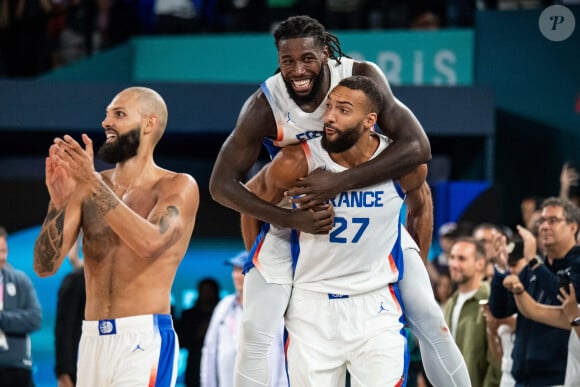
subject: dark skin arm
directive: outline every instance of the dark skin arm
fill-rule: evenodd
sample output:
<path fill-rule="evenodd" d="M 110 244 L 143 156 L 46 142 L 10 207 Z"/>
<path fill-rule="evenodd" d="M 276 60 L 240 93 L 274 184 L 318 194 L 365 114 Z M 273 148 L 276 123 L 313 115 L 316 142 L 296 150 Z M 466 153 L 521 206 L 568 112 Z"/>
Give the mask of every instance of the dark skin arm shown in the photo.
<path fill-rule="evenodd" d="M 246 185 L 247 189 L 262 199 L 272 203 L 279 203 L 284 197 L 284 191 L 294 184 L 299 177 L 305 176 L 308 172 L 307 160 L 300 144 L 284 147 L 273 161 L 260 170 Z M 242 234 L 245 246 L 249 252 L 260 230 L 260 224 L 258 220 L 248 214 L 241 214 L 241 220 Z M 321 224 L 321 227 L 333 228 L 333 218 L 329 218 L 322 221 L 326 224 Z M 332 208 L 328 205 L 324 205 L 328 210 L 332 212 Z M 313 213 L 314 209 L 302 210 Z"/>
<path fill-rule="evenodd" d="M 412 112 L 394 96 L 386 78 L 376 65 L 365 62 L 355 62 L 353 69 L 353 75 L 362 75 L 370 77 L 377 82 L 383 92 L 383 106 L 378 115 L 377 123 L 383 133 L 394 142 L 377 157 L 354 168 L 349 169 L 340 173 L 333 173 L 321 170 L 314 171 L 307 177 L 300 179 L 297 185 L 288 191 L 286 195 L 293 196 L 305 195 L 296 200 L 303 208 L 329 199 L 340 192 L 347 190 L 360 188 L 405 175 L 419 165 L 431 159 L 430 143 L 422 127 Z"/>
<path fill-rule="evenodd" d="M 277 131 L 275 121 L 271 110 L 262 91 L 258 91 L 247 100 L 242 109 L 235 128 L 223 144 L 214 166 L 210 180 L 210 192 L 214 200 L 241 213 L 247 213 L 260 220 L 283 227 L 294 228 L 313 234 L 328 232 L 332 226 L 332 221 L 324 221 L 332 218 L 332 211 L 319 211 L 315 212 L 283 209 L 267 201 L 260 198 L 248 190 L 241 184 L 245 179 L 247 173 L 258 158 L 264 137 L 275 137 Z"/>
<path fill-rule="evenodd" d="M 430 189 L 427 183 L 423 182 L 420 186 L 406 192 L 407 216 L 406 226 L 408 231 L 420 248 L 420 254 L 423 261 L 426 265 L 429 249 L 432 241 L 433 225 L 433 202 Z M 425 176 L 427 168 L 425 164 L 417 169 L 425 169 Z"/>
<path fill-rule="evenodd" d="M 380 156 L 369 162 L 338 174 L 321 171 L 317 171 L 299 181 L 297 186 L 289 190 L 288 195 L 295 196 L 303 195 L 299 202 L 302 208 L 313 207 L 345 190 L 367 186 L 403 175 L 431 158 L 430 144 L 421 126 L 410 110 L 394 97 L 386 79 L 378 67 L 367 63 L 356 63 L 353 69 L 354 74 L 370 76 L 381 85 L 384 92 L 384 105 L 379 115 L 378 123 L 384 133 L 394 141 Z M 261 199 L 244 189 L 240 184 L 258 157 L 264 137 L 275 137 L 277 132 L 275 121 L 270 108 L 262 92 L 258 91 L 246 101 L 234 130 L 224 143 L 216 161 L 210 180 L 210 191 L 214 200 L 241 213 L 247 213 L 260 220 L 280 226 L 293 228 L 310 233 L 324 233 L 330 230 L 317 228 L 322 217 L 331 216 L 327 211 L 293 211 L 282 209 Z"/>

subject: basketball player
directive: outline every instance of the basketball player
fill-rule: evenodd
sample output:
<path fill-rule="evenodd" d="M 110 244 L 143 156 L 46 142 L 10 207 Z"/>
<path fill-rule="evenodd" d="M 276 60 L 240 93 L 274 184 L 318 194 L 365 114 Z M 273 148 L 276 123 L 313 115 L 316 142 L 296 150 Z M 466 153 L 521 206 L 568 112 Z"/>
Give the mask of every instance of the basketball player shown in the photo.
<path fill-rule="evenodd" d="M 243 107 L 235 129 L 223 145 L 213 170 L 210 185 L 213 197 L 222 204 L 270 223 L 272 229 L 268 235 L 283 247 L 291 232 L 283 227 L 295 227 L 303 232 L 320 233 L 333 228 L 332 209 L 328 207 L 321 211 L 298 211 L 275 206 L 258 198 L 239 184 L 258 157 L 262 139 L 272 154 L 281 147 L 320 135 L 326 95 L 340 80 L 353 74 L 368 75 L 379 85 L 384 100 L 378 113 L 377 124 L 394 142 L 372 160 L 339 173 L 317 170 L 301 181 L 299 186 L 289 190 L 290 195 L 302 195 L 300 204 L 303 208 L 330 198 L 345 189 L 370 185 L 402 175 L 411 168 L 429 159 L 429 145 L 421 126 L 411 112 L 392 95 L 388 82 L 377 66 L 369 62 L 359 62 L 343 57 L 338 39 L 327 32 L 321 24 L 306 15 L 288 18 L 274 32 L 281 72 L 268 79 Z M 250 270 L 246 275 L 244 295 L 244 318 L 240 348 L 238 352 L 236 386 L 263 386 L 268 384 L 268 351 L 278 323 L 272 316 L 282 318 L 289 298 L 292 279 L 292 268 L 286 264 L 287 249 L 277 249 L 274 243 L 268 251 L 276 268 L 270 275 L 264 271 Z M 461 355 L 449 334 L 436 301 L 430 302 L 432 292 L 428 277 L 414 245 L 405 250 L 405 266 L 409 281 L 402 280 L 400 285 L 409 284 L 408 295 L 415 301 L 405 310 L 415 334 L 422 340 L 422 354 L 427 373 L 432 383 L 443 386 L 467 386 L 462 382 L 469 380 Z M 418 241 L 425 258 L 431 241 L 432 213 L 425 216 L 416 218 L 407 224 L 412 235 Z M 265 279 L 268 286 L 267 292 L 253 292 L 253 281 L 257 281 L 257 289 Z M 282 227 L 279 231 L 284 235 L 276 236 L 274 230 Z M 268 254 L 263 249 L 261 259 Z M 260 318 L 265 312 L 270 318 Z M 426 185 L 426 196 L 431 199 Z M 253 239 L 245 244 L 251 246 Z"/>
<path fill-rule="evenodd" d="M 291 385 L 318 386 L 344 385 L 347 368 L 350 373 L 352 385 L 371 386 L 394 386 L 403 384 L 408 363 L 403 326 L 403 308 L 396 283 L 403 276 L 400 211 L 405 193 L 414 198 L 421 195 L 421 188 L 425 183 L 427 166 L 423 165 L 397 181 L 390 180 L 364 188 L 345 191 L 330 200 L 335 212 L 335 228 L 327 235 L 300 233 L 298 240 L 298 258 L 294 277 L 292 294 L 286 317 L 286 325 L 289 335 L 287 347 L 288 366 Z M 375 157 L 388 146 L 388 138 L 372 132 L 383 97 L 373 81 L 366 77 L 354 76 L 341 80 L 328 96 L 324 118 L 325 123 L 322 137 L 282 149 L 270 164 L 248 183 L 247 187 L 258 196 L 274 202 L 282 200 L 284 193 L 298 179 L 318 168 L 339 172 L 365 162 Z M 252 252 L 255 260 L 259 260 L 262 239 L 258 239 Z"/>
<path fill-rule="evenodd" d="M 46 159 L 46 183 L 50 196 L 48 212 L 34 247 L 34 269 L 41 278 L 56 273 L 82 228 L 86 284 L 86 306 L 79 351 L 77 382 L 79 386 L 175 386 L 179 346 L 170 315 L 170 292 L 176 271 L 187 249 L 193 230 L 199 202 L 198 184 L 191 176 L 160 168 L 154 163 L 153 152 L 166 127 L 168 115 L 164 99 L 154 90 L 138 87 L 123 90 L 115 96 L 106 110 L 106 116 L 102 123 L 107 141 L 98 151 L 104 160 L 116 166 L 99 173 L 94 170 L 92 139 L 82 134 L 84 148 L 69 135 L 55 139 Z"/>

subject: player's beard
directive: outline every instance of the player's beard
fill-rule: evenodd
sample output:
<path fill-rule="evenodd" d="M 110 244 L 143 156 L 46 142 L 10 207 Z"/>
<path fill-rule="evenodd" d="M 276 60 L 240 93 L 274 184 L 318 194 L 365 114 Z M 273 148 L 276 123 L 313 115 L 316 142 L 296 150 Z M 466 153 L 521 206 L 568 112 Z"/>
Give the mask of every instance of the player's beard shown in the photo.
<path fill-rule="evenodd" d="M 348 128 L 337 133 L 334 140 L 329 140 L 327 136 L 325 131 L 322 132 L 321 144 L 324 149 L 330 153 L 341 153 L 346 151 L 356 144 L 360 138 L 361 135 L 360 126 Z"/>
<path fill-rule="evenodd" d="M 312 87 L 310 91 L 307 95 L 299 96 L 294 90 L 291 82 L 283 78 L 288 92 L 291 98 L 299 105 L 302 103 L 307 103 L 311 101 L 317 94 L 321 90 L 322 86 L 323 77 L 323 73 L 322 69 L 312 81 Z"/>
<path fill-rule="evenodd" d="M 136 128 L 123 135 L 119 135 L 113 142 L 103 144 L 99 149 L 97 155 L 101 160 L 112 164 L 121 163 L 137 155 L 138 150 L 140 143 L 140 128 Z"/>

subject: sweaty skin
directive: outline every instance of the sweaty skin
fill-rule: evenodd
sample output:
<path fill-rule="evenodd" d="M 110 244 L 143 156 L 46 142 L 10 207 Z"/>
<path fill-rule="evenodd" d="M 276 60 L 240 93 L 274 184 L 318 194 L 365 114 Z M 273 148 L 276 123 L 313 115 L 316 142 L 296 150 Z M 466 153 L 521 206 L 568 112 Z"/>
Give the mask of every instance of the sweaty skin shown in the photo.
<path fill-rule="evenodd" d="M 247 173 L 258 158 L 264 137 L 276 138 L 277 128 L 272 111 L 262 91 L 258 90 L 247 100 L 242 108 L 235 127 L 222 146 L 213 169 L 210 181 L 210 191 L 214 200 L 241 213 L 246 213 L 263 221 L 283 227 L 295 228 L 310 233 L 322 233 L 330 231 L 333 224 L 331 211 L 304 211 L 284 209 L 259 198 L 239 184 L 244 181 Z M 367 75 L 378 83 L 383 95 L 383 102 L 377 120 L 378 126 L 393 142 L 385 151 L 371 161 L 337 174 L 321 171 L 317 171 L 289 186 L 289 195 L 300 196 L 302 208 L 318 204 L 329 199 L 341 191 L 367 186 L 403 175 L 431 158 L 429 141 L 421 126 L 411 111 L 395 98 L 385 77 L 377 66 L 368 62 L 355 62 L 352 75 Z M 325 99 L 330 86 L 327 49 L 319 46 L 313 37 L 281 39 L 278 49 L 278 61 L 282 75 L 286 80 L 295 81 L 313 78 L 322 71 L 322 86 L 316 94 L 305 100 L 296 102 L 305 113 L 313 112 Z M 308 95 L 309 90 L 294 88 L 299 96 Z"/>
<path fill-rule="evenodd" d="M 84 149 L 70 135 L 55 139 L 46 159 L 46 182 L 51 198 L 47 215 L 34 247 L 34 269 L 40 277 L 53 275 L 57 270 L 82 229 L 87 297 L 84 319 L 91 320 L 108 319 L 147 314 L 170 314 L 170 292 L 176 271 L 185 253 L 192 234 L 199 202 L 199 193 L 196 181 L 187 174 L 177 173 L 158 167 L 153 160 L 153 149 L 164 131 L 167 114 L 164 102 L 132 88 L 119 93 L 109 105 L 103 125 L 110 141 L 115 141 L 115 137 L 136 127 L 140 128 L 141 140 L 137 155 L 99 174 L 94 169 L 92 140 L 83 134 Z"/>

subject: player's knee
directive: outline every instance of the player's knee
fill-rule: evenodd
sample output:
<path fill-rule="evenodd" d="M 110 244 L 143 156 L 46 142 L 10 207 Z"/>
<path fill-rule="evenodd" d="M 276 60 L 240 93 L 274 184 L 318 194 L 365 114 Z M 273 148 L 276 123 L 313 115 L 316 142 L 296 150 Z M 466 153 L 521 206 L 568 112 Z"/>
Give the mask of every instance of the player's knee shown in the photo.
<path fill-rule="evenodd" d="M 264 345 L 268 347 L 272 341 L 274 336 L 273 332 L 269 332 L 268 325 L 263 323 L 263 321 L 259 319 L 252 319 L 250 320 L 245 320 L 242 325 L 241 329 L 245 344 Z"/>

